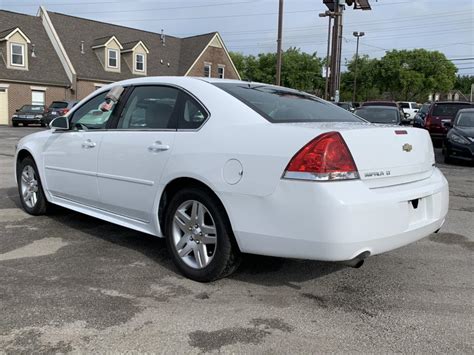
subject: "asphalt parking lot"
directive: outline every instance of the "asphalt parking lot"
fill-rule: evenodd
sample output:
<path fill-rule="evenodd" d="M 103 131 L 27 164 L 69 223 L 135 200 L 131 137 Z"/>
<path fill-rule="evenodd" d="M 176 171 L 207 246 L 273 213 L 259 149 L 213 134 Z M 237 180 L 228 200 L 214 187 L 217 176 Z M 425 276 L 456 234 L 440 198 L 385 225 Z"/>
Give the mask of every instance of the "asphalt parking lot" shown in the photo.
<path fill-rule="evenodd" d="M 438 164 L 450 183 L 450 208 L 447 220 L 440 232 L 399 250 L 370 258 L 361 269 L 353 269 L 336 264 L 252 256 L 246 256 L 238 272 L 226 279 L 210 284 L 197 283 L 181 277 L 173 265 L 162 240 L 70 211 L 59 209 L 51 216 L 32 217 L 21 210 L 13 173 L 14 145 L 19 138 L 40 128 L 1 128 L 0 133 L 0 353 L 39 352 L 124 352 L 128 351 L 170 353 L 230 352 L 247 353 L 384 352 L 472 353 L 474 321 L 474 166 L 465 164 L 455 165 Z"/>

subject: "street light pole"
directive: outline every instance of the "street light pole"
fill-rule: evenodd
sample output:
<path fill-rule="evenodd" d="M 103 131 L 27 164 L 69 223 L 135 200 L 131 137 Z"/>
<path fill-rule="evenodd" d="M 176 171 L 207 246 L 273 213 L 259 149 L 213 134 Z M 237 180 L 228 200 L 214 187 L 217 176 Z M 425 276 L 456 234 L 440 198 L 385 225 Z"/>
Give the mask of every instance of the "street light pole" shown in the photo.
<path fill-rule="evenodd" d="M 354 103 L 356 99 L 356 93 L 357 79 L 358 59 L 359 43 L 360 37 L 364 36 L 366 34 L 363 32 L 353 32 L 353 34 L 357 39 L 356 52 L 355 59 L 354 78 L 353 89 L 353 93 L 352 102 Z"/>
<path fill-rule="evenodd" d="M 276 78 L 276 85 L 280 85 L 281 81 L 281 70 L 282 54 L 281 50 L 282 46 L 282 37 L 283 15 L 283 0 L 279 0 L 279 7 L 278 28 L 277 50 L 277 57 Z"/>

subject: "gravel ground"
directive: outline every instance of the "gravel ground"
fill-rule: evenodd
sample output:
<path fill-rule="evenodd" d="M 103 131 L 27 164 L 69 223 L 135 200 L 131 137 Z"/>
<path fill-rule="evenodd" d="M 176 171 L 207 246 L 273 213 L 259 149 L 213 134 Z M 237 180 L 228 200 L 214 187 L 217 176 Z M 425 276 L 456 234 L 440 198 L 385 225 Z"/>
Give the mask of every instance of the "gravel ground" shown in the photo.
<path fill-rule="evenodd" d="M 232 277 L 210 284 L 199 284 L 179 276 L 172 263 L 162 240 L 70 211 L 59 209 L 51 216 L 32 217 L 21 210 L 13 175 L 14 145 L 19 138 L 39 129 L 1 127 L 0 136 L 0 353 L 110 352 L 200 353 L 205 352 L 244 353 L 385 352 L 473 353 L 474 307 L 473 297 L 474 205 L 474 168 L 470 165 L 439 165 L 449 181 L 451 198 L 449 216 L 441 231 L 409 246 L 369 259 L 361 269 L 352 269 L 337 264 L 253 256 L 246 256 L 240 269 Z"/>

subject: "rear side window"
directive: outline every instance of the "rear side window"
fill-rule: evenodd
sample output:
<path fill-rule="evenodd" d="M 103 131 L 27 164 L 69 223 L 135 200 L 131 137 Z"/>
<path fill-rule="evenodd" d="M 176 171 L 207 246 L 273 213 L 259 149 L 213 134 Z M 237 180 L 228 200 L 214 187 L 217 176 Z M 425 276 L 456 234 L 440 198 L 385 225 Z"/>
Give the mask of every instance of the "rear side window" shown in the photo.
<path fill-rule="evenodd" d="M 405 108 L 409 109 L 410 107 L 409 103 L 404 102 L 400 102 L 399 105 L 401 108 Z"/>
<path fill-rule="evenodd" d="M 438 116 L 455 117 L 457 113 L 460 109 L 472 107 L 468 104 L 457 104 L 445 103 L 441 103 L 439 104 L 434 104 L 433 110 L 432 113 L 433 116 Z"/>
<path fill-rule="evenodd" d="M 260 114 L 269 121 L 273 123 L 312 122 L 363 122 L 359 118 L 346 110 L 337 106 L 305 93 L 290 89 L 267 85 L 239 83 L 215 83 L 214 85 L 220 88 L 235 97 Z"/>
<path fill-rule="evenodd" d="M 67 108 L 68 107 L 68 103 L 67 102 L 63 102 L 55 101 L 50 105 L 50 108 L 59 109 L 63 108 Z"/>
<path fill-rule="evenodd" d="M 186 93 L 182 92 L 183 101 L 182 110 L 178 117 L 178 129 L 196 129 L 200 127 L 204 123 L 208 117 L 207 113 L 199 103 Z"/>

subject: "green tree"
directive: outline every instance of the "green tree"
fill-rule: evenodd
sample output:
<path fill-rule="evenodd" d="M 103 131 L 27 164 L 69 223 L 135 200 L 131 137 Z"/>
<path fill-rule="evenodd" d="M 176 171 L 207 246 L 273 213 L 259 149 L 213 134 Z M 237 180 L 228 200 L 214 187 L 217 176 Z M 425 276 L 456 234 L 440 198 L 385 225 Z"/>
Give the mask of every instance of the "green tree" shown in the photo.
<path fill-rule="evenodd" d="M 321 74 L 323 63 L 321 59 L 315 54 L 302 53 L 300 49 L 294 48 L 290 48 L 282 53 L 282 68 L 281 85 L 301 90 L 313 92 L 319 92 L 325 84 Z M 243 80 L 248 80 L 274 84 L 276 75 L 276 53 L 261 53 L 256 57 L 252 55 L 246 56 L 240 53 L 231 52 L 230 54 Z"/>
<path fill-rule="evenodd" d="M 358 102 L 379 98 L 381 94 L 379 89 L 375 84 L 376 75 L 378 70 L 378 59 L 370 59 L 368 55 L 359 56 L 357 63 L 357 88 L 355 101 Z M 347 70 L 341 74 L 341 101 L 352 101 L 353 99 L 355 68 L 355 56 L 347 63 Z"/>
<path fill-rule="evenodd" d="M 471 87 L 474 83 L 474 76 L 470 75 L 458 75 L 456 78 L 455 84 L 454 85 L 454 89 L 461 91 L 464 94 L 469 94 L 471 90 Z"/>
<path fill-rule="evenodd" d="M 454 64 L 445 57 L 445 55 L 437 51 L 428 51 L 424 49 L 417 49 L 413 50 L 394 50 L 386 52 L 385 56 L 379 60 L 374 83 L 382 92 L 387 92 L 392 100 L 423 100 L 432 92 L 446 92 L 453 88 L 456 77 L 456 68 Z"/>

